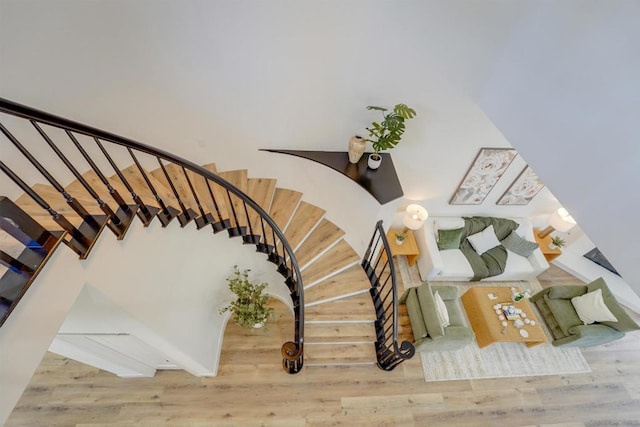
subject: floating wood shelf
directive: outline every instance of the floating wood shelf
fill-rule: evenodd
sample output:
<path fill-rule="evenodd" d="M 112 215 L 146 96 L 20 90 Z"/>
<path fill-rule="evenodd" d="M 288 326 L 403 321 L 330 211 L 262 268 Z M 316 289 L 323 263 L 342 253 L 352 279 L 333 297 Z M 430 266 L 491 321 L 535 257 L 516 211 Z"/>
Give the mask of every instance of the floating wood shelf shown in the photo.
<path fill-rule="evenodd" d="M 380 204 L 384 204 L 403 196 L 403 191 L 395 170 L 390 154 L 386 153 L 381 153 L 383 160 L 381 166 L 376 170 L 369 169 L 367 166 L 367 161 L 369 153 L 365 153 L 357 164 L 350 163 L 347 152 L 314 151 L 296 150 L 261 149 L 261 151 L 265 151 L 291 155 L 311 160 L 324 165 L 344 175 L 357 183 L 374 197 Z"/>

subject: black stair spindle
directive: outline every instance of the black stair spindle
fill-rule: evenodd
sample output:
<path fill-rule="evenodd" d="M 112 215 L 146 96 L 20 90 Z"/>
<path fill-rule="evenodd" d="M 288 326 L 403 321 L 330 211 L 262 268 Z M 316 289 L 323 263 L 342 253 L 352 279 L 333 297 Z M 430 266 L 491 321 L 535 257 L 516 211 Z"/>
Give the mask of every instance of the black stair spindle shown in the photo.
<path fill-rule="evenodd" d="M 210 180 L 208 178 L 204 178 L 212 201 L 218 218 L 217 222 L 212 223 L 213 232 L 217 233 L 221 231 L 230 227 L 230 223 L 229 219 L 223 219 L 217 202 L 211 186 Z"/>
<path fill-rule="evenodd" d="M 73 134 L 69 130 L 65 130 L 65 132 L 100 180 L 104 184 L 110 195 L 119 205 L 117 212 L 113 213 L 109 216 L 110 221 L 106 224 L 114 233 L 120 241 L 124 237 L 133 218 L 135 212 L 124 201 L 118 192 L 111 184 L 91 157 Z"/>
<path fill-rule="evenodd" d="M 193 196 L 197 206 L 200 212 L 200 216 L 195 219 L 197 229 L 200 229 L 213 222 L 213 217 L 211 213 L 206 213 L 201 205 L 200 201 L 191 181 L 184 166 L 181 166 L 184 175 L 191 192 Z"/>
<path fill-rule="evenodd" d="M 158 194 L 155 188 L 149 179 L 144 169 L 141 165 L 137 158 L 130 147 L 127 147 L 127 150 L 134 161 L 136 166 L 155 199 L 158 203 L 160 207 L 160 211 L 158 212 L 158 216 L 163 226 L 166 227 L 170 221 L 174 218 L 177 211 L 173 208 L 167 206 Z"/>
<path fill-rule="evenodd" d="M 40 196 L 32 189 L 13 171 L 7 166 L 4 162 L 0 161 L 0 169 L 39 205 L 50 214 L 54 221 L 64 229 L 71 237 L 70 241 L 65 240 L 65 243 L 82 258 L 85 258 L 91 247 L 93 242 L 99 233 L 94 231 L 89 227 L 83 227 L 77 228 L 72 224 L 62 215 L 57 212 Z"/>
<path fill-rule="evenodd" d="M 47 180 L 64 198 L 66 203 L 92 227 L 97 230 L 100 229 L 101 225 L 97 218 L 91 215 L 77 199 L 73 198 L 51 174 L 47 170 L 18 140 L 5 126 L 0 123 L 0 130 L 10 141 L 29 161 Z"/>
<path fill-rule="evenodd" d="M 228 233 L 230 237 L 238 237 L 243 235 L 245 231 L 245 227 L 240 226 L 240 225 L 234 204 L 229 190 L 226 189 L 227 198 L 229 202 L 229 205 L 232 211 L 232 217 L 234 221 L 235 226 L 228 229 Z"/>
<path fill-rule="evenodd" d="M 182 213 L 177 216 L 179 222 L 182 228 L 188 224 L 188 223 L 196 217 L 196 213 L 192 210 L 186 207 L 172 180 L 160 158 L 156 156 L 156 158 L 171 189 L 182 211 Z M 153 194 L 157 197 L 156 193 Z"/>
<path fill-rule="evenodd" d="M 85 188 L 92 198 L 94 198 L 101 209 L 105 213 L 108 219 L 109 218 L 116 215 L 111 209 L 100 197 L 84 178 L 77 169 L 62 152 L 44 130 L 40 127 L 36 121 L 30 120 L 31 123 L 42 137 L 65 165 L 72 173 L 81 184 Z M 89 226 L 93 227 L 97 231 L 94 224 L 89 223 Z"/>
<path fill-rule="evenodd" d="M 158 211 L 158 208 L 147 206 L 140 197 L 134 190 L 115 162 L 98 138 L 94 138 L 95 141 L 103 154 L 123 184 L 128 190 L 139 209 L 137 213 L 146 228 L 148 226 Z"/>

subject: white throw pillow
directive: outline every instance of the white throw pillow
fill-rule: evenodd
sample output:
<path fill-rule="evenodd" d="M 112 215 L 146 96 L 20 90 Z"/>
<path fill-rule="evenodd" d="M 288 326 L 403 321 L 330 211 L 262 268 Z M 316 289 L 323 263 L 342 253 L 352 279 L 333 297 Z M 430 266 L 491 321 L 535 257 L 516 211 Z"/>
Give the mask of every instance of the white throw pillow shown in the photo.
<path fill-rule="evenodd" d="M 604 302 L 601 289 L 596 289 L 596 290 L 588 293 L 581 296 L 572 298 L 571 301 L 579 317 L 585 325 L 604 321 L 617 322 L 618 320 L 610 311 Z"/>
<path fill-rule="evenodd" d="M 437 310 L 436 312 L 439 320 L 443 327 L 443 328 L 449 326 L 450 322 L 447 308 L 443 300 L 438 291 L 434 292 L 434 298 Z"/>
<path fill-rule="evenodd" d="M 494 230 L 493 225 L 491 225 L 482 231 L 478 233 L 468 236 L 467 238 L 474 249 L 480 256 L 485 252 L 501 244 L 495 234 Z"/>

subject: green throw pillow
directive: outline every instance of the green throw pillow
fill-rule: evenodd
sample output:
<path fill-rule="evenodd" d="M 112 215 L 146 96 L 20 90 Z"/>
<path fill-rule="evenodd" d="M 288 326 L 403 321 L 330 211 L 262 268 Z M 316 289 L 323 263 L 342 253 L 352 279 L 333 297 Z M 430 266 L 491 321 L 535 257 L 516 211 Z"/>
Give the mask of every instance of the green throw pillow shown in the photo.
<path fill-rule="evenodd" d="M 460 229 L 446 230 L 438 230 L 438 249 L 441 250 L 455 249 L 459 249 L 464 228 L 458 228 Z"/>
<path fill-rule="evenodd" d="M 520 236 L 513 230 L 505 239 L 500 242 L 505 248 L 515 253 L 524 257 L 528 257 L 539 247 L 538 243 L 529 241 L 525 239 Z"/>

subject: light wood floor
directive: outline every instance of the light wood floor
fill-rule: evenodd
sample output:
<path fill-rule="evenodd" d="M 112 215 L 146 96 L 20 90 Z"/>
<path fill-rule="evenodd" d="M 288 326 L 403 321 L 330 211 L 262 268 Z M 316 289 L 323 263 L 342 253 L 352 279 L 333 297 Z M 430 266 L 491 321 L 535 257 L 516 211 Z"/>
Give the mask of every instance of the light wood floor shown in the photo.
<path fill-rule="evenodd" d="M 279 306 L 280 320 L 266 333 L 260 331 L 247 334 L 230 323 L 225 335 L 219 373 L 216 378 L 197 378 L 181 371 L 159 371 L 153 379 L 122 379 L 96 369 L 47 353 L 6 426 L 29 425 L 66 426 L 144 425 L 151 426 L 265 425 L 284 426 L 320 425 L 511 426 L 616 426 L 640 425 L 640 333 L 631 334 L 610 345 L 582 350 L 593 371 L 588 374 L 425 383 L 418 356 L 390 373 L 371 366 L 349 367 L 307 367 L 298 375 L 287 375 L 281 368 L 280 346 L 290 335 L 291 321 L 284 307 Z M 543 284 L 580 282 L 553 266 L 539 281 Z"/>

